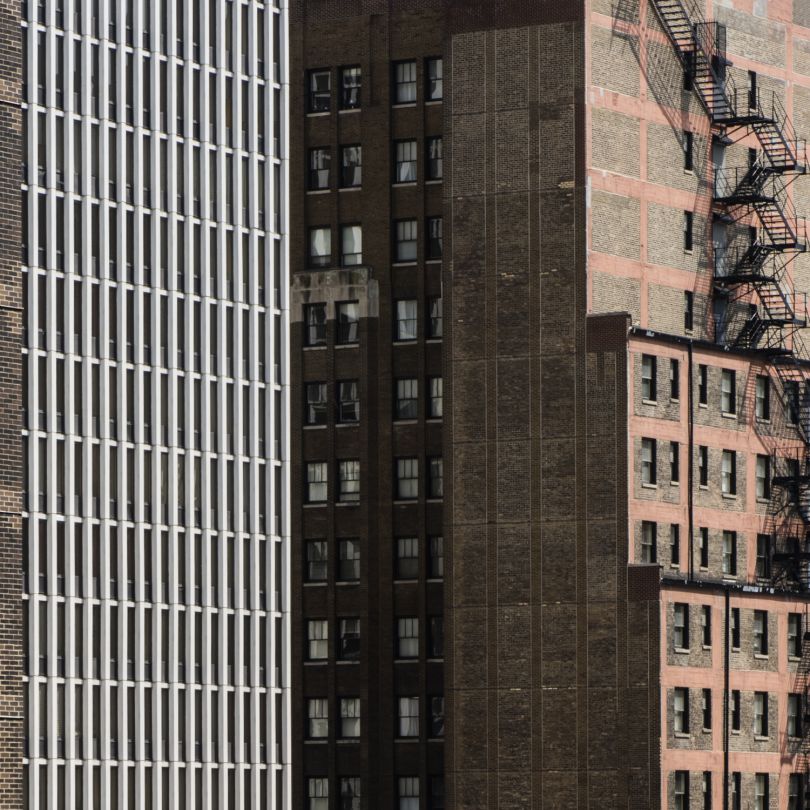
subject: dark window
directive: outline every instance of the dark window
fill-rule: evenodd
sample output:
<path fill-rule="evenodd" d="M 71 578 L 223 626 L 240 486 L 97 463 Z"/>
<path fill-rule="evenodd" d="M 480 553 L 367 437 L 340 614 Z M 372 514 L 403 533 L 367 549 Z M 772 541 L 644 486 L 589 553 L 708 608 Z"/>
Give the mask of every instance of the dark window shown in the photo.
<path fill-rule="evenodd" d="M 699 564 L 701 568 L 708 568 L 709 564 L 709 535 L 707 527 L 700 527 L 699 532 Z"/>
<path fill-rule="evenodd" d="M 397 538 L 396 545 L 395 575 L 397 579 L 417 579 L 419 570 L 419 547 L 418 538 L 414 537 L 408 537 L 404 538 Z"/>
<path fill-rule="evenodd" d="M 338 658 L 342 660 L 358 660 L 360 656 L 360 618 L 343 618 L 339 620 Z"/>
<path fill-rule="evenodd" d="M 684 169 L 687 171 L 692 171 L 694 167 L 694 157 L 693 150 L 694 152 L 693 133 L 689 131 L 684 131 L 683 135 L 684 141 L 683 140 L 684 150 Z"/>
<path fill-rule="evenodd" d="M 679 470 L 680 446 L 678 442 L 670 442 L 670 479 L 672 483 L 679 483 Z"/>
<path fill-rule="evenodd" d="M 680 526 L 677 524 L 671 524 L 670 529 L 670 544 L 671 564 L 677 567 L 680 563 Z"/>
<path fill-rule="evenodd" d="M 676 359 L 670 359 L 670 396 L 671 400 L 679 400 L 679 361 Z"/>
<path fill-rule="evenodd" d="M 765 375 L 758 375 L 756 379 L 755 404 L 755 414 L 757 418 L 765 420 L 770 419 L 770 378 Z"/>
<path fill-rule="evenodd" d="M 443 658 L 443 643 L 444 639 L 443 628 L 443 616 L 431 616 L 429 619 L 428 648 L 428 658 Z"/>
<path fill-rule="evenodd" d="M 357 380 L 338 381 L 338 410 L 337 417 L 339 423 L 355 423 L 359 421 L 359 389 Z"/>
<path fill-rule="evenodd" d="M 396 141 L 394 145 L 394 172 L 393 183 L 415 183 L 417 180 L 417 142 L 414 140 L 405 140 L 401 141 Z"/>
<path fill-rule="evenodd" d="M 690 727 L 689 694 L 689 689 L 682 687 L 676 687 L 673 691 L 673 725 L 675 733 L 688 734 Z"/>
<path fill-rule="evenodd" d="M 443 537 L 439 536 L 431 536 L 429 539 L 428 578 L 443 578 L 444 565 L 443 548 Z"/>
<path fill-rule="evenodd" d="M 704 364 L 698 364 L 698 400 L 700 405 L 707 405 L 708 401 L 708 367 Z"/>
<path fill-rule="evenodd" d="M 708 448 L 705 446 L 698 446 L 699 486 L 708 486 Z"/>
<path fill-rule="evenodd" d="M 309 582 L 321 582 L 327 580 L 328 570 L 328 557 L 327 544 L 325 540 L 312 540 L 306 542 L 306 580 Z"/>
<path fill-rule="evenodd" d="M 444 736 L 444 700 L 443 696 L 433 696 L 429 698 L 430 702 L 430 729 L 429 733 L 431 738 L 438 738 Z"/>
<path fill-rule="evenodd" d="M 710 647 L 712 643 L 711 605 L 703 605 L 701 609 L 702 644 L 706 647 Z"/>
<path fill-rule="evenodd" d="M 657 523 L 650 521 L 642 521 L 641 526 L 641 562 L 649 564 L 654 564 L 657 560 Z"/>
<path fill-rule="evenodd" d="M 702 728 L 709 731 L 712 727 L 712 696 L 711 689 L 704 688 L 702 691 Z"/>
<path fill-rule="evenodd" d="M 724 576 L 736 576 L 737 572 L 737 533 L 734 531 L 723 531 L 722 561 L 722 572 Z"/>
<path fill-rule="evenodd" d="M 340 105 L 341 109 L 355 109 L 360 107 L 361 100 L 362 75 L 360 66 L 353 66 L 341 68 Z"/>
<path fill-rule="evenodd" d="M 694 311 L 694 293 L 690 291 L 684 291 L 684 327 L 685 331 L 690 331 L 693 329 Z"/>
<path fill-rule="evenodd" d="M 426 180 L 441 180 L 443 177 L 443 144 L 442 137 L 438 136 L 426 138 Z"/>
<path fill-rule="evenodd" d="M 441 418 L 443 414 L 443 379 L 440 377 L 432 377 L 428 379 L 429 390 L 428 395 L 428 418 Z"/>
<path fill-rule="evenodd" d="M 306 402 L 305 423 L 308 425 L 322 425 L 327 423 L 327 387 L 326 383 L 315 382 L 306 384 Z"/>
<path fill-rule="evenodd" d="M 395 242 L 394 249 L 395 261 L 400 262 L 412 262 L 417 260 L 417 220 L 400 220 L 395 223 Z"/>
<path fill-rule="evenodd" d="M 440 457 L 428 458 L 428 497 L 434 499 L 443 498 L 443 459 Z"/>
<path fill-rule="evenodd" d="M 323 147 L 310 149 L 309 182 L 309 186 L 310 190 L 319 190 L 328 189 L 330 184 L 330 176 L 331 154 L 329 148 Z"/>
<path fill-rule="evenodd" d="M 788 655 L 792 657 L 801 657 L 802 653 L 802 616 L 798 613 L 788 613 Z"/>
<path fill-rule="evenodd" d="M 398 458 L 395 463 L 396 485 L 396 493 L 395 497 L 399 500 L 415 500 L 418 496 L 418 461 L 416 457 Z"/>
<path fill-rule="evenodd" d="M 694 222 L 694 216 L 692 211 L 684 211 L 684 226 L 683 243 L 685 251 L 692 251 L 694 244 L 694 236 L 693 232 Z"/>
<path fill-rule="evenodd" d="M 354 582 L 359 580 L 360 576 L 360 548 L 359 541 L 355 539 L 344 539 L 339 541 L 338 546 L 338 560 L 337 579 L 341 582 Z"/>
<path fill-rule="evenodd" d="M 740 609 L 735 607 L 731 609 L 731 646 L 735 649 L 740 649 L 741 643 Z"/>
<path fill-rule="evenodd" d="M 427 333 L 426 337 L 434 339 L 441 338 L 443 333 L 442 300 L 442 296 L 428 298 L 428 304 Z"/>
<path fill-rule="evenodd" d="M 348 145 L 341 147 L 341 187 L 345 188 L 360 187 L 362 183 L 362 147 L 359 145 Z"/>
<path fill-rule="evenodd" d="M 305 338 L 304 342 L 306 346 L 321 346 L 326 345 L 326 305 L 321 303 L 304 306 L 305 333 Z"/>
<path fill-rule="evenodd" d="M 358 342 L 359 312 L 358 301 L 350 301 L 348 302 L 341 302 L 336 305 L 337 313 L 337 344 L 353 344 Z"/>
<path fill-rule="evenodd" d="M 425 72 L 426 90 L 426 100 L 431 101 L 443 99 L 443 62 L 442 58 L 430 58 L 426 60 Z"/>
<path fill-rule="evenodd" d="M 395 410 L 394 415 L 396 419 L 416 419 L 418 415 L 418 381 L 413 378 L 396 379 L 395 388 Z"/>
<path fill-rule="evenodd" d="M 340 799 L 339 810 L 360 810 L 361 806 L 361 778 L 356 777 L 340 777 Z"/>
<path fill-rule="evenodd" d="M 788 421 L 792 424 L 797 424 L 799 420 L 799 386 L 797 381 L 789 380 L 784 383 L 784 390 L 786 402 L 787 415 Z"/>
<path fill-rule="evenodd" d="M 643 400 L 651 402 L 657 401 L 657 359 L 654 355 L 643 354 L 641 368 L 641 395 Z"/>
<path fill-rule="evenodd" d="M 758 77 L 756 72 L 749 70 L 748 73 L 748 105 L 750 109 L 758 109 Z"/>
<path fill-rule="evenodd" d="M 360 497 L 360 465 L 359 460 L 352 459 L 338 461 L 338 501 L 345 503 L 354 503 L 359 501 Z"/>
<path fill-rule="evenodd" d="M 739 690 L 732 690 L 730 698 L 731 706 L 731 723 L 733 731 L 739 731 L 741 727 L 741 696 Z"/>
<path fill-rule="evenodd" d="M 417 89 L 416 72 L 416 61 L 402 61 L 394 64 L 393 69 L 393 79 L 394 85 L 393 100 L 395 104 L 399 104 L 412 103 L 416 102 Z"/>
<path fill-rule="evenodd" d="M 757 534 L 757 541 L 756 564 L 756 576 L 762 578 L 769 578 L 771 575 L 771 536 L 768 534 Z"/>
<path fill-rule="evenodd" d="M 331 72 L 327 69 L 321 69 L 317 70 L 311 70 L 309 74 L 309 111 L 312 113 L 323 112 L 329 112 L 331 105 Z"/>
<path fill-rule="evenodd" d="M 429 217 L 426 221 L 426 260 L 433 260 L 441 259 L 443 251 L 443 226 L 442 217 Z"/>

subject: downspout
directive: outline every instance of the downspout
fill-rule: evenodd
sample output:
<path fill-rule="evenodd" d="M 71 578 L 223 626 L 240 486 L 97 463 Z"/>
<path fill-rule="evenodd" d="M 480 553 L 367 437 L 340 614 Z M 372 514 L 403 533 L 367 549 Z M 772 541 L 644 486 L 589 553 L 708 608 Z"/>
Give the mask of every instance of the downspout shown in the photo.
<path fill-rule="evenodd" d="M 694 388 L 693 361 L 693 345 L 691 339 L 688 343 L 688 429 L 688 576 L 690 581 L 694 579 L 694 519 L 693 500 L 694 478 Z"/>
<path fill-rule="evenodd" d="M 726 585 L 724 597 L 724 610 L 725 614 L 724 629 L 724 719 L 723 742 L 723 766 L 724 770 L 723 793 L 723 810 L 729 810 L 729 744 L 730 674 L 730 588 Z"/>

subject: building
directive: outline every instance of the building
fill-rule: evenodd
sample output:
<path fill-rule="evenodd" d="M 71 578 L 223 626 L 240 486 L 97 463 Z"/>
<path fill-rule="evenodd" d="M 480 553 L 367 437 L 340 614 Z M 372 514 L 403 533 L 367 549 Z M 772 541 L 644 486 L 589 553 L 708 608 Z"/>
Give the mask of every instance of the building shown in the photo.
<path fill-rule="evenodd" d="M 636 808 L 801 808 L 810 803 L 808 745 L 808 465 L 806 295 L 810 285 L 804 218 L 808 205 L 805 139 L 810 128 L 810 10 L 806 4 L 675 0 L 595 0 L 588 3 L 298 0 L 291 6 L 291 215 L 300 226 L 291 238 L 293 401 L 292 517 L 293 803 L 309 810 L 622 806 Z"/>
<path fill-rule="evenodd" d="M 288 431 L 287 130 L 286 3 L 273 2 L 137 2 L 40 0 L 3 6 L 3 330 L 3 547 L 2 804 L 9 808 L 289 808 L 288 510 Z"/>

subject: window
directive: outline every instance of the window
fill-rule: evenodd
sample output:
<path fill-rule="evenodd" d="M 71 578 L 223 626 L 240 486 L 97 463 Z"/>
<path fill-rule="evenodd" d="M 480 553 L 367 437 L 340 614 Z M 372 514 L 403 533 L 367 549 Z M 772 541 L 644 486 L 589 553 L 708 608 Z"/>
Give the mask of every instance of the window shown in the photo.
<path fill-rule="evenodd" d="M 417 144 L 415 140 L 395 141 L 394 151 L 395 153 L 394 178 L 393 183 L 415 183 L 417 179 Z"/>
<path fill-rule="evenodd" d="M 443 222 L 442 217 L 429 217 L 426 221 L 426 259 L 430 261 L 441 259 L 443 251 L 443 231 L 442 233 Z"/>
<path fill-rule="evenodd" d="M 700 527 L 699 532 L 699 564 L 701 568 L 708 568 L 709 562 L 709 535 L 707 527 Z"/>
<path fill-rule="evenodd" d="M 801 708 L 802 699 L 800 694 L 788 694 L 787 707 L 787 721 L 786 728 L 788 736 L 795 737 L 802 737 Z"/>
<path fill-rule="evenodd" d="M 397 579 L 417 579 L 419 570 L 419 549 L 418 538 L 414 537 L 409 537 L 405 538 L 397 538 L 395 569 L 395 575 Z"/>
<path fill-rule="evenodd" d="M 679 687 L 675 687 L 673 694 L 673 726 L 675 733 L 681 733 L 685 734 L 689 733 L 689 692 L 687 688 Z"/>
<path fill-rule="evenodd" d="M 361 781 L 360 777 L 340 777 L 340 810 L 360 810 L 361 804 Z"/>
<path fill-rule="evenodd" d="M 804 797 L 803 774 L 794 773 L 789 775 L 788 790 L 788 803 L 787 810 L 804 810 Z"/>
<path fill-rule="evenodd" d="M 328 568 L 328 560 L 327 543 L 323 540 L 312 540 L 306 542 L 306 580 L 309 582 L 324 582 L 327 580 Z"/>
<path fill-rule="evenodd" d="M 742 790 L 741 788 L 742 780 L 740 772 L 733 772 L 731 782 L 731 810 L 742 810 Z"/>
<path fill-rule="evenodd" d="M 684 230 L 683 237 L 683 245 L 684 251 L 689 252 L 693 250 L 694 243 L 693 230 L 693 212 L 689 211 L 684 211 L 684 222 L 683 226 Z"/>
<path fill-rule="evenodd" d="M 642 399 L 646 401 L 653 402 L 657 401 L 656 364 L 656 357 L 645 354 L 642 356 L 641 389 Z"/>
<path fill-rule="evenodd" d="M 308 651 L 308 660 L 313 661 L 326 660 L 328 656 L 328 622 L 325 620 L 308 620 L 307 625 Z"/>
<path fill-rule="evenodd" d="M 736 576 L 737 572 L 737 535 L 735 531 L 723 531 L 722 572 L 724 576 Z"/>
<path fill-rule="evenodd" d="M 360 498 L 360 471 L 359 460 L 343 460 L 338 462 L 338 500 L 345 503 L 350 502 L 358 502 Z"/>
<path fill-rule="evenodd" d="M 430 58 L 426 60 L 426 100 L 430 101 L 441 100 L 443 97 L 443 62 L 442 58 Z"/>
<path fill-rule="evenodd" d="M 736 414 L 736 372 L 732 370 L 722 369 L 721 374 L 721 412 L 726 415 L 731 415 Z"/>
<path fill-rule="evenodd" d="M 434 579 L 439 579 L 443 577 L 443 571 L 444 567 L 443 562 L 443 537 L 439 536 L 430 536 L 429 540 L 428 577 Z"/>
<path fill-rule="evenodd" d="M 788 421 L 792 424 L 798 424 L 800 410 L 799 405 L 799 387 L 797 381 L 787 380 L 784 384 L 785 401 Z"/>
<path fill-rule="evenodd" d="M 328 810 L 328 778 L 324 777 L 310 778 L 307 780 L 308 786 L 308 810 Z"/>
<path fill-rule="evenodd" d="M 788 656 L 798 658 L 802 656 L 802 618 L 800 613 L 788 613 Z"/>
<path fill-rule="evenodd" d="M 748 70 L 748 105 L 750 109 L 758 109 L 758 77 L 756 71 Z"/>
<path fill-rule="evenodd" d="M 768 737 L 768 696 L 766 692 L 754 692 L 754 736 Z"/>
<path fill-rule="evenodd" d="M 766 611 L 758 610 L 754 610 L 754 617 L 753 634 L 754 650 L 755 654 L 764 655 L 768 655 L 768 615 Z"/>
<path fill-rule="evenodd" d="M 739 690 L 732 690 L 730 697 L 731 725 L 733 731 L 740 731 L 741 727 L 741 694 Z"/>
<path fill-rule="evenodd" d="M 684 171 L 693 171 L 694 165 L 694 144 L 693 133 L 689 131 L 684 131 L 683 134 L 684 160 Z"/>
<path fill-rule="evenodd" d="M 331 74 L 328 69 L 310 70 L 309 77 L 309 109 L 310 113 L 330 112 L 331 103 Z"/>
<path fill-rule="evenodd" d="M 327 227 L 317 227 L 309 229 L 309 263 L 311 267 L 319 267 L 328 266 L 331 261 L 331 230 Z"/>
<path fill-rule="evenodd" d="M 678 442 L 670 442 L 669 458 L 670 470 L 670 479 L 671 483 L 679 483 L 679 469 L 680 447 Z"/>
<path fill-rule="evenodd" d="M 704 771 L 702 778 L 703 806 L 703 810 L 712 810 L 712 771 Z"/>
<path fill-rule="evenodd" d="M 346 145 L 341 148 L 341 188 L 353 188 L 362 186 L 362 147 L 359 145 Z"/>
<path fill-rule="evenodd" d="M 757 773 L 755 776 L 755 797 L 754 810 L 768 810 L 770 805 L 769 790 L 769 773 Z"/>
<path fill-rule="evenodd" d="M 740 635 L 741 631 L 740 618 L 740 609 L 735 607 L 731 609 L 731 646 L 735 649 L 740 649 Z"/>
<path fill-rule="evenodd" d="M 322 346 L 326 345 L 327 324 L 326 317 L 326 304 L 319 303 L 304 306 L 304 313 L 305 327 L 306 329 L 304 342 L 306 346 Z"/>
<path fill-rule="evenodd" d="M 641 561 L 644 563 L 654 564 L 657 560 L 657 523 L 650 521 L 642 521 L 641 530 Z"/>
<path fill-rule="evenodd" d="M 395 261 L 400 262 L 414 262 L 417 258 L 417 224 L 416 220 L 400 220 L 395 223 Z"/>
<path fill-rule="evenodd" d="M 736 455 L 735 451 L 729 450 L 723 450 L 721 464 L 721 490 L 724 495 L 736 495 L 737 490 L 736 469 Z"/>
<path fill-rule="evenodd" d="M 757 541 L 756 564 L 755 572 L 757 577 L 764 578 L 769 578 L 771 574 L 771 538 L 769 534 L 757 534 Z"/>
<path fill-rule="evenodd" d="M 357 380 L 349 380 L 337 382 L 338 394 L 338 411 L 337 415 L 339 423 L 355 423 L 359 422 L 359 393 Z"/>
<path fill-rule="evenodd" d="M 355 582 L 359 580 L 360 576 L 360 548 L 359 541 L 355 539 L 345 539 L 339 541 L 337 579 L 341 582 Z"/>
<path fill-rule="evenodd" d="M 324 425 L 327 421 L 327 387 L 326 383 L 315 383 L 306 383 L 306 401 L 305 424 L 310 425 Z"/>
<path fill-rule="evenodd" d="M 327 497 L 327 484 L 328 478 L 326 462 L 311 462 L 307 464 L 307 503 L 322 503 L 326 501 Z"/>
<path fill-rule="evenodd" d="M 340 635 L 339 633 L 337 656 L 341 660 L 358 660 L 360 656 L 360 618 L 343 618 L 339 620 Z"/>
<path fill-rule="evenodd" d="M 412 103 L 416 102 L 416 61 L 403 61 L 394 64 L 394 103 L 399 104 Z"/>
<path fill-rule="evenodd" d="M 679 770 L 674 773 L 674 798 L 675 810 L 689 810 L 689 772 Z"/>
<path fill-rule="evenodd" d="M 712 696 L 711 689 L 704 688 L 702 691 L 702 727 L 704 731 L 709 731 L 712 727 Z"/>
<path fill-rule="evenodd" d="M 397 620 L 397 644 L 396 657 L 402 659 L 410 659 L 417 658 L 419 649 L 418 618 L 414 617 L 404 617 Z"/>
<path fill-rule="evenodd" d="M 770 486 L 771 482 L 770 469 L 770 457 L 766 455 L 758 454 L 756 458 L 755 470 L 756 486 L 756 498 L 762 500 L 768 500 L 770 497 Z"/>
<path fill-rule="evenodd" d="M 708 487 L 708 447 L 704 446 L 698 446 L 699 485 L 703 487 Z"/>
<path fill-rule="evenodd" d="M 418 416 L 418 381 L 413 378 L 405 378 L 396 380 L 395 389 L 395 407 L 394 418 L 399 420 L 408 419 L 416 419 Z"/>
<path fill-rule="evenodd" d="M 657 482 L 656 455 L 656 440 L 651 438 L 641 438 L 641 479 L 642 485 L 654 486 Z"/>
<path fill-rule="evenodd" d="M 674 620 L 673 627 L 673 642 L 675 649 L 681 649 L 688 650 L 690 646 L 689 633 L 689 605 L 684 603 L 675 603 L 673 607 L 673 616 Z"/>
<path fill-rule="evenodd" d="M 331 154 L 329 148 L 321 147 L 310 149 L 309 156 L 310 156 L 309 175 L 309 190 L 324 190 L 329 188 L 330 182 L 330 176 Z"/>
<path fill-rule="evenodd" d="M 316 698 L 307 700 L 308 710 L 308 737 L 312 739 L 326 738 L 328 735 L 328 702 L 326 698 Z"/>
<path fill-rule="evenodd" d="M 340 737 L 344 739 L 350 739 L 359 738 L 360 734 L 360 699 L 356 697 L 345 697 L 340 699 Z"/>
<path fill-rule="evenodd" d="M 708 402 L 708 367 L 704 364 L 698 364 L 698 397 L 699 405 L 702 405 L 706 406 Z"/>
<path fill-rule="evenodd" d="M 676 566 L 680 566 L 680 528 L 679 524 L 670 524 L 670 549 L 671 565 Z"/>
<path fill-rule="evenodd" d="M 396 302 L 396 311 L 395 340 L 404 341 L 417 339 L 417 302 L 413 299 L 401 300 Z"/>
<path fill-rule="evenodd" d="M 346 225 L 341 227 L 341 265 L 345 267 L 352 266 L 356 266 L 362 264 L 363 259 L 362 250 L 362 229 L 360 225 Z"/>
<path fill-rule="evenodd" d="M 358 109 L 361 105 L 361 98 L 362 76 L 361 69 L 359 66 L 341 67 L 340 105 L 341 109 Z"/>
<path fill-rule="evenodd" d="M 439 457 L 428 458 L 428 497 L 432 499 L 439 499 L 443 497 L 443 459 Z"/>
<path fill-rule="evenodd" d="M 441 339 L 443 332 L 442 296 L 429 297 L 427 304 L 428 314 L 426 328 L 427 326 L 427 333 L 426 337 L 430 339 Z"/>
<path fill-rule="evenodd" d="M 712 644 L 712 624 L 711 620 L 712 614 L 710 605 L 703 605 L 701 608 L 702 645 L 709 648 Z"/>
<path fill-rule="evenodd" d="M 441 418 L 443 414 L 443 379 L 440 377 L 432 377 L 428 379 L 429 387 L 428 410 L 428 418 Z"/>
<path fill-rule="evenodd" d="M 419 736 L 419 697 L 399 697 L 398 702 L 398 736 L 402 738 L 413 738 Z"/>
<path fill-rule="evenodd" d="M 357 343 L 359 339 L 358 335 L 359 323 L 359 307 L 357 301 L 347 301 L 336 304 L 337 324 L 337 331 L 336 340 L 338 344 L 344 345 Z"/>
<path fill-rule="evenodd" d="M 398 777 L 398 810 L 419 810 L 419 777 L 415 776 Z"/>
<path fill-rule="evenodd" d="M 444 696 L 433 696 L 429 698 L 430 708 L 430 738 L 440 738 L 444 736 Z"/>
<path fill-rule="evenodd" d="M 669 364 L 670 378 L 670 399 L 674 401 L 679 400 L 679 361 L 676 359 L 671 359 Z"/>
<path fill-rule="evenodd" d="M 684 291 L 684 327 L 685 331 L 690 332 L 693 330 L 694 316 L 694 293 L 691 291 Z"/>
<path fill-rule="evenodd" d="M 441 180 L 443 177 L 443 140 L 441 136 L 426 137 L 425 148 L 426 146 L 426 179 L 430 181 Z"/>
<path fill-rule="evenodd" d="M 399 500 L 415 500 L 418 496 L 418 460 L 414 457 L 400 458 L 396 460 L 396 498 Z"/>
<path fill-rule="evenodd" d="M 430 616 L 429 621 L 428 648 L 428 658 L 435 659 L 441 659 L 443 656 L 443 616 Z"/>
<path fill-rule="evenodd" d="M 759 374 L 756 379 L 755 402 L 755 415 L 757 419 L 768 420 L 770 417 L 770 377 Z"/>

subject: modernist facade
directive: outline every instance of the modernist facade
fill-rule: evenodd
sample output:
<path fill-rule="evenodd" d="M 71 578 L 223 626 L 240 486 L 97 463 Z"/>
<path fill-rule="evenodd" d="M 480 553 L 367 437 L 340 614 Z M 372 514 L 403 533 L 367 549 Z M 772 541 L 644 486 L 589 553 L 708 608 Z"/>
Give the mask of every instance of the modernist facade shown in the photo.
<path fill-rule="evenodd" d="M 19 738 L 3 746 L 2 806 L 40 808 L 289 808 L 288 670 L 288 412 L 286 144 L 286 6 L 275 2 L 60 2 L 45 0 L 4 6 L 3 236 L 4 372 L 4 626 L 3 721 Z"/>
<path fill-rule="evenodd" d="M 291 244 L 293 389 L 293 710 L 294 804 L 306 808 L 576 808 L 596 805 L 641 808 L 801 808 L 808 805 L 808 522 L 806 294 L 810 287 L 804 218 L 809 200 L 804 139 L 810 127 L 810 12 L 804 3 L 595 0 L 585 3 L 368 2 L 298 1 L 291 10 L 291 212 L 300 226 Z"/>

